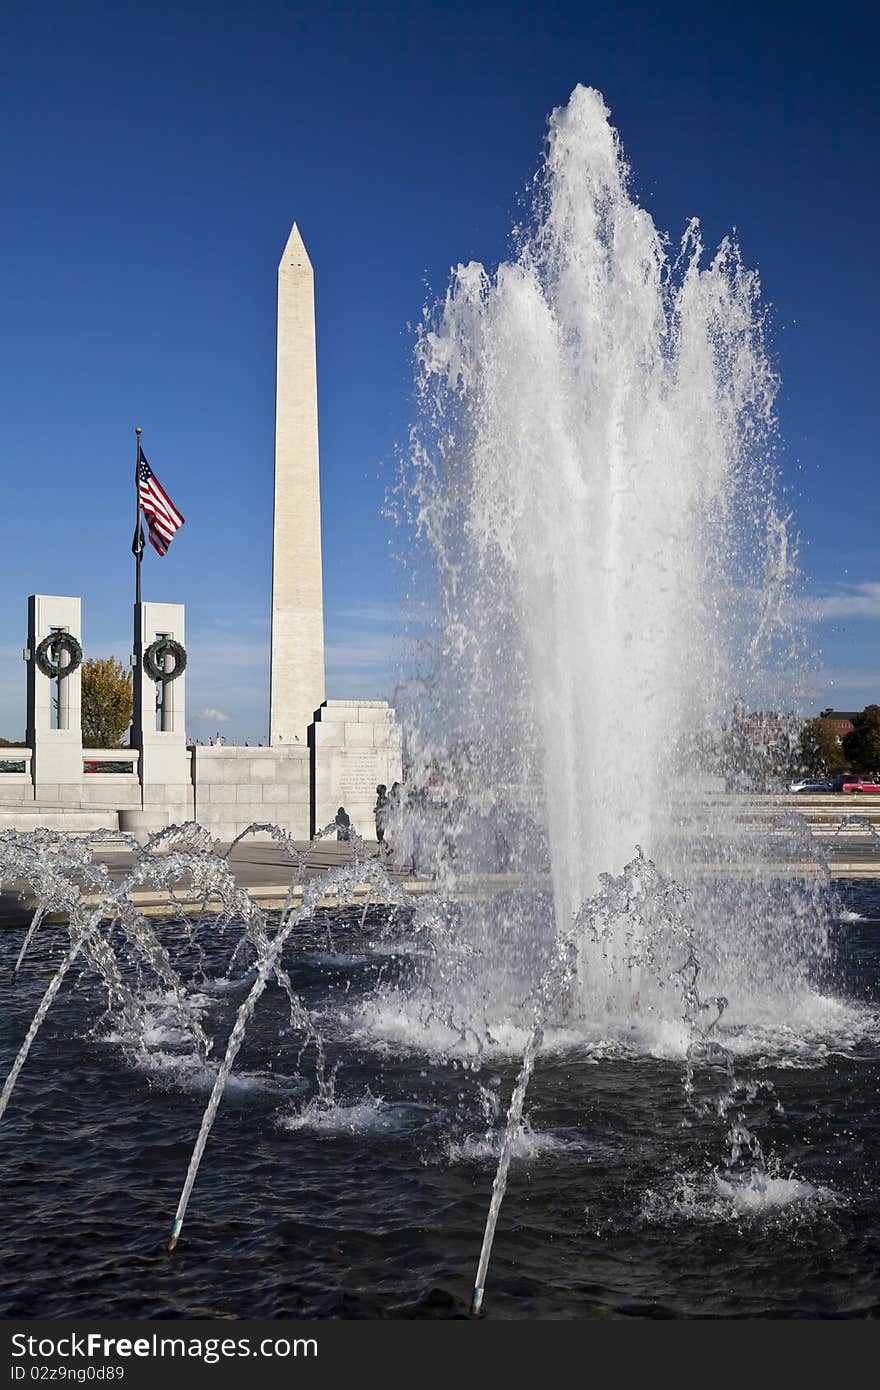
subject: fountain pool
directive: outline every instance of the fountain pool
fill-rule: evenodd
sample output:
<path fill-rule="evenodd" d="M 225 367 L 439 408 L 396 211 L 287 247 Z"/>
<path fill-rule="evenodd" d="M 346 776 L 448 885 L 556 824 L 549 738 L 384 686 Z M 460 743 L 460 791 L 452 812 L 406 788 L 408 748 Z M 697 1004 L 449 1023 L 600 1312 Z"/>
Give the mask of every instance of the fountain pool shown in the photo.
<path fill-rule="evenodd" d="M 367 911 L 320 913 L 290 940 L 284 966 L 324 1037 L 329 1075 L 337 1066 L 330 1103 L 321 1103 L 282 989 L 270 989 L 253 1019 L 213 1130 L 180 1246 L 172 1257 L 165 1251 L 169 1224 L 215 1072 L 185 1044 L 164 990 L 143 986 L 147 1015 L 139 1042 L 126 1040 L 92 971 L 75 972 L 47 1018 L 2 1124 L 0 1171 L 5 1202 L 0 1304 L 5 1316 L 268 1317 L 465 1317 L 517 1058 L 500 1045 L 473 1070 L 473 1050 L 450 1048 L 441 1059 L 392 1015 L 397 989 L 408 995 L 424 966 L 409 912 Z M 614 1027 L 585 1034 L 549 1030 L 526 1100 L 493 1253 L 485 1307 L 489 1317 L 865 1316 L 880 1311 L 878 1275 L 880 1128 L 875 1100 L 880 1076 L 880 893 L 873 883 L 842 884 L 845 920 L 835 923 L 835 986 L 794 1024 L 729 1023 L 725 1032 L 743 1088 L 740 1105 L 766 1156 L 761 1172 L 745 1179 L 730 1154 L 730 1117 L 694 1114 L 684 1095 L 681 1050 L 671 1038 L 649 1050 Z M 231 937 L 206 918 L 189 934 L 170 921 L 158 928 L 218 1055 L 254 973 L 249 961 L 227 979 Z M 64 928 L 40 929 L 13 990 L 4 984 L 2 1063 L 9 1064 L 67 942 Z M 0 933 L 0 968 L 7 981 L 22 934 Z M 715 1081 L 698 1072 L 696 1086 L 715 1090 Z"/>

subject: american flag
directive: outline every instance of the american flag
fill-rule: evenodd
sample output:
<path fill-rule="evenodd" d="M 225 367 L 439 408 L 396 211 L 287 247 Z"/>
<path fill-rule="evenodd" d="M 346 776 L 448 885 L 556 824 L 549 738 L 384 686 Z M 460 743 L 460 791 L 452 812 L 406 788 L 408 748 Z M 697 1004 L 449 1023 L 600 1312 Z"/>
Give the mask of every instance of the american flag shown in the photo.
<path fill-rule="evenodd" d="M 149 540 L 160 556 L 164 556 L 175 533 L 184 522 L 183 516 L 178 512 L 153 473 L 142 451 L 138 445 L 137 481 L 138 485 L 138 501 L 147 519 Z"/>

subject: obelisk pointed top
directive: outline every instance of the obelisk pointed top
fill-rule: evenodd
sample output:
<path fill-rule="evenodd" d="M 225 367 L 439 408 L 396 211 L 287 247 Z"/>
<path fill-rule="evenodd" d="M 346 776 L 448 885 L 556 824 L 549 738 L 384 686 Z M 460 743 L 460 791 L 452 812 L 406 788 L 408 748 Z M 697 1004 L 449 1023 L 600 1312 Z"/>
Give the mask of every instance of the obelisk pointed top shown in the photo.
<path fill-rule="evenodd" d="M 279 266 L 279 270 L 283 270 L 288 267 L 300 268 L 305 266 L 311 269 L 311 263 L 296 222 L 294 221 Z"/>

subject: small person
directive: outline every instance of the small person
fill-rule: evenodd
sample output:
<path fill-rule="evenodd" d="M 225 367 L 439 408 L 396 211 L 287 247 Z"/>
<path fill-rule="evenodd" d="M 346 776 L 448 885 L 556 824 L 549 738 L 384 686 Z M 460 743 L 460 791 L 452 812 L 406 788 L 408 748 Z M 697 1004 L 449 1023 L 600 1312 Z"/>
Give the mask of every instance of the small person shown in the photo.
<path fill-rule="evenodd" d="M 337 841 L 350 841 L 352 830 L 350 818 L 342 805 L 337 810 L 335 818 L 335 823 L 337 827 Z"/>
<path fill-rule="evenodd" d="M 376 788 L 377 797 L 374 809 L 376 836 L 380 848 L 384 839 L 386 810 L 388 801 L 386 784 L 378 784 Z"/>
<path fill-rule="evenodd" d="M 400 794 L 401 790 L 399 782 L 395 782 L 387 794 L 383 809 L 383 842 L 380 846 L 380 850 L 386 861 L 394 859 L 394 848 L 385 837 L 384 832 L 387 828 L 388 815 L 398 812 L 400 805 Z"/>

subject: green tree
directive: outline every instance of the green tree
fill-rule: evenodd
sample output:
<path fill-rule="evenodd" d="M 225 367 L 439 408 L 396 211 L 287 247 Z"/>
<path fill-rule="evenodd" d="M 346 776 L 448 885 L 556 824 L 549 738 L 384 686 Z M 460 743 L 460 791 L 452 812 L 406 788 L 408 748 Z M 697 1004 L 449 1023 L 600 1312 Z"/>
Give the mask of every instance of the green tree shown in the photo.
<path fill-rule="evenodd" d="M 857 772 L 880 771 L 880 705 L 871 704 L 853 718 L 853 730 L 844 736 L 843 745 L 844 751 L 852 766 L 852 770 Z"/>
<path fill-rule="evenodd" d="M 118 747 L 132 717 L 133 705 L 131 673 L 111 656 L 107 659 L 90 658 L 82 662 L 82 690 L 81 723 L 84 746 L 91 748 L 105 748 Z"/>
<path fill-rule="evenodd" d="M 799 745 L 798 770 L 819 780 L 831 777 L 848 768 L 847 758 L 838 738 L 834 725 L 829 720 L 819 717 L 807 721 L 801 731 Z"/>

